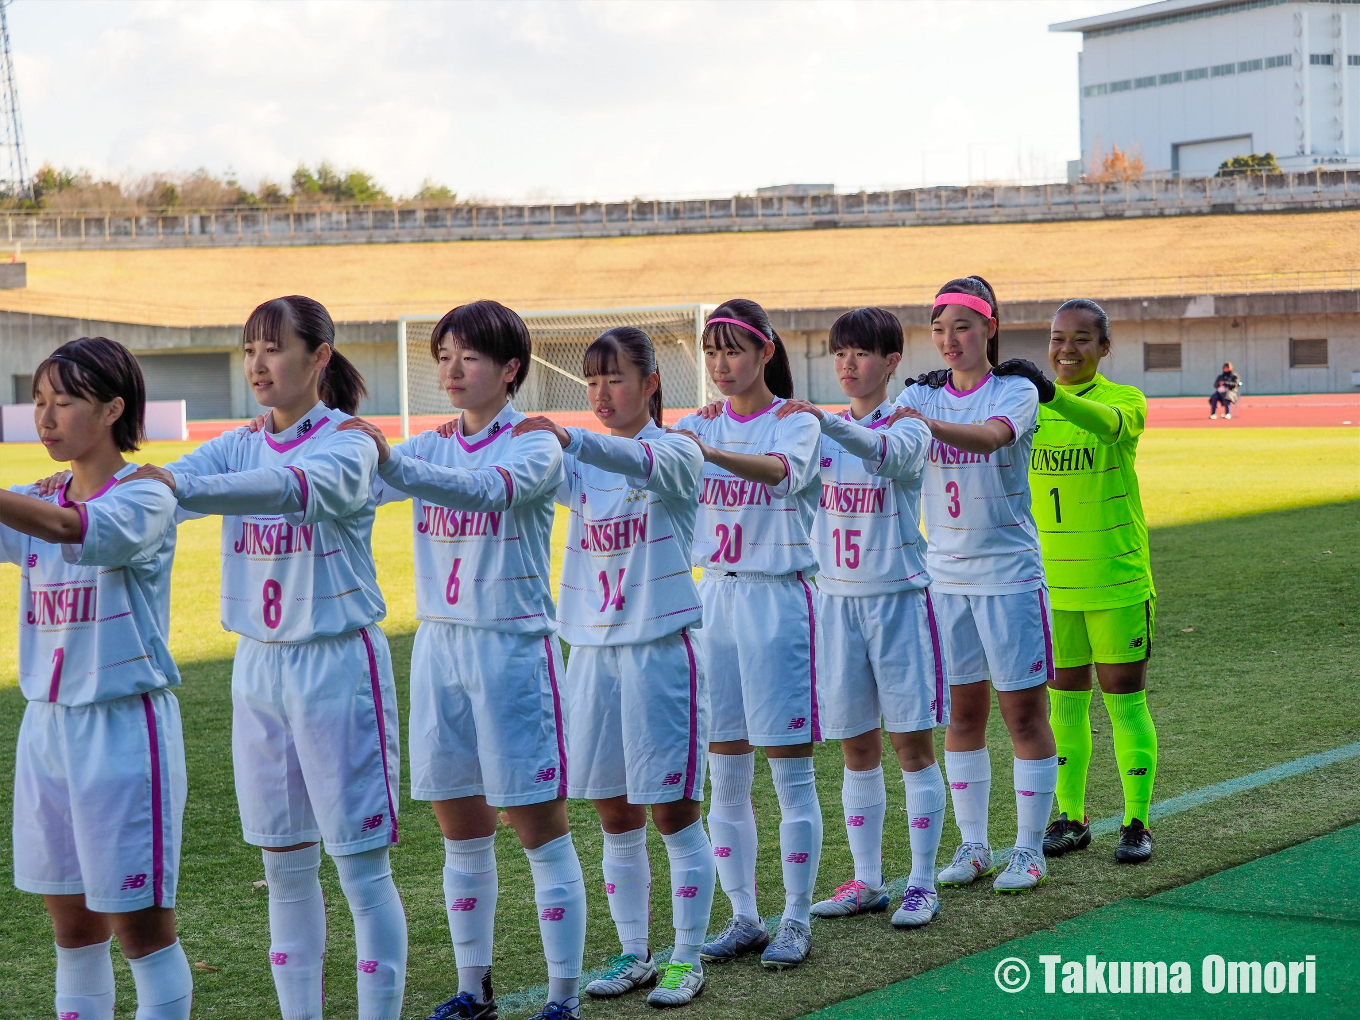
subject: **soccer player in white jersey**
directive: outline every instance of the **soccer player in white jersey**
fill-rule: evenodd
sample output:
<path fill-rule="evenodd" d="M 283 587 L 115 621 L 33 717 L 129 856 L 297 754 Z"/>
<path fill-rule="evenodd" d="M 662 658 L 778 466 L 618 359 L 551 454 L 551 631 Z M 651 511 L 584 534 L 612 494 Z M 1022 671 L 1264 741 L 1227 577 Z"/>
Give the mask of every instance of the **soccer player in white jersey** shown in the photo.
<path fill-rule="evenodd" d="M 780 419 L 774 412 L 794 393 L 786 348 L 761 307 L 751 300 L 734 299 L 719 306 L 705 323 L 703 348 L 710 378 L 727 400 L 717 416 L 689 415 L 674 426 L 698 439 L 706 461 L 691 562 L 702 569 L 703 626 L 700 635 L 709 682 L 711 708 L 710 755 L 713 789 L 709 821 L 719 877 L 734 911 L 726 929 L 700 951 L 705 962 L 722 962 L 761 949 L 763 966 L 780 970 L 804 962 L 811 948 L 810 905 L 820 857 L 823 827 L 812 758 L 814 742 L 820 739 L 816 683 L 817 658 L 813 579 L 818 566 L 810 535 L 818 501 L 820 428 L 807 414 Z M 755 881 L 757 833 L 750 795 L 754 776 L 754 745 L 765 748 L 781 810 L 780 847 L 786 910 L 772 940 L 757 911 Z"/>
<path fill-rule="evenodd" d="M 966 885 L 996 870 L 986 829 L 991 773 L 985 734 L 991 696 L 985 681 L 989 675 L 1014 746 L 1013 778 L 1018 819 L 1016 842 L 994 882 L 995 891 L 1013 893 L 1035 888 L 1047 878 L 1042 842 L 1056 787 L 1058 759 L 1049 720 L 1046 682 L 1053 678 L 1051 619 L 1038 534 L 1030 508 L 1029 455 L 1038 412 L 1035 388 L 1022 378 L 993 376 L 999 344 L 999 308 L 990 284 L 975 276 L 951 281 L 938 293 L 932 313 L 932 338 L 949 370 L 931 380 L 943 385 L 908 386 L 897 399 L 900 413 L 926 422 L 932 435 L 922 491 L 928 550 L 927 559 L 951 687 L 951 719 L 946 734 L 946 769 L 963 843 L 938 879 L 945 886 Z"/>
<path fill-rule="evenodd" d="M 888 382 L 903 356 L 903 332 L 899 319 L 886 309 L 869 307 L 843 314 L 830 328 L 829 343 L 839 383 L 852 404 L 843 415 L 830 415 L 808 401 L 790 401 L 777 410 L 780 417 L 800 412 L 814 415 L 821 423 L 821 499 L 812 536 L 819 565 L 817 614 L 823 653 L 819 694 L 823 735 L 840 740 L 845 762 L 842 795 L 846 829 L 856 875 L 811 909 L 820 917 L 839 917 L 884 910 L 889 898 L 881 863 L 886 794 L 882 763 L 882 727 L 887 729 L 900 766 L 910 824 L 912 863 L 902 901 L 891 922 L 899 928 L 918 927 L 935 918 L 940 906 L 935 887 L 935 866 L 946 800 L 943 779 L 934 751 L 934 727 L 948 723 L 949 701 L 938 625 L 929 585 L 925 545 L 919 529 L 922 474 L 932 437 L 924 422 L 905 417 L 889 425 L 894 409 L 887 397 Z"/>
<path fill-rule="evenodd" d="M 233 765 L 244 839 L 263 849 L 271 935 L 269 958 L 282 1014 L 289 1020 L 321 1017 L 326 914 L 318 877 L 321 840 L 334 861 L 355 923 L 358 1013 L 361 1020 L 386 1020 L 399 1016 L 404 990 L 407 938 L 404 910 L 391 876 L 387 848 L 396 841 L 399 759 L 395 688 L 388 645 L 378 622 L 385 614 L 370 546 L 376 502 L 377 451 L 364 435 L 338 431 L 366 392 L 360 373 L 334 349 L 334 326 L 325 308 L 309 298 L 293 296 L 266 301 L 251 313 L 243 332 L 245 374 L 256 401 L 272 409 L 259 432 L 243 427 L 224 434 L 164 468 L 143 467 L 137 474 L 162 479 L 186 510 L 222 515 L 222 626 L 240 635 L 233 668 Z"/>
<path fill-rule="evenodd" d="M 512 436 L 513 428 L 526 418 L 509 403 L 529 372 L 531 337 L 520 316 L 497 302 L 483 300 L 455 307 L 436 324 L 429 342 L 441 386 L 462 415 L 445 426 L 391 448 L 379 429 L 359 419 L 346 426 L 366 433 L 377 447 L 385 500 L 412 498 L 418 627 L 412 656 L 410 743 L 412 799 L 430 801 L 445 840 L 444 893 L 458 972 L 458 994 L 434 1011 L 437 1019 L 495 1017 L 498 1012 L 490 981 L 497 886 L 494 844 L 498 808 L 504 808 L 530 861 L 549 980 L 548 1002 L 538 1016 L 550 1020 L 577 1016 L 586 919 L 583 877 L 566 818 L 568 780 L 561 659 L 548 580 L 555 493 L 564 480 L 562 450 L 554 437 L 540 433 Z"/>
<path fill-rule="evenodd" d="M 192 999 L 192 974 L 176 934 L 174 909 L 187 785 L 179 707 L 171 689 L 181 681 L 168 649 L 169 595 L 178 508 L 165 487 L 151 481 L 125 481 L 136 468 L 122 457 L 143 438 L 145 387 L 137 362 L 121 345 L 99 336 L 65 343 L 39 366 L 33 376 L 34 413 L 39 438 L 55 461 L 70 461 L 70 475 L 55 493 L 43 498 L 37 485 L 0 491 L 0 557 L 21 567 L 18 665 L 20 690 L 27 701 L 16 750 L 13 814 L 14 881 L 17 889 L 41 895 L 53 923 L 57 959 L 55 1013 L 66 1020 L 113 1020 L 115 999 L 110 937 L 116 933 L 135 980 L 139 1020 L 188 1020 Z"/>
<path fill-rule="evenodd" d="M 704 978 L 699 953 L 706 936 L 715 882 L 712 848 L 701 821 L 708 729 L 708 691 L 693 629 L 701 625 L 703 609 L 689 563 L 704 463 L 698 444 L 662 428 L 661 381 L 652 342 L 643 330 L 625 325 L 605 332 L 587 348 L 582 364 L 590 405 L 609 435 L 559 426 L 547 417 L 532 417 L 515 427 L 516 437 L 534 430 L 552 433 L 565 450 L 566 478 L 556 497 L 570 512 L 558 609 L 560 632 L 573 649 L 565 677 L 570 797 L 592 799 L 603 826 L 603 878 L 622 948 L 604 975 L 587 985 L 587 994 L 606 999 L 658 983 L 647 999 L 655 1006 L 684 1006 L 703 990 Z M 648 804 L 669 854 L 675 942 L 663 975 L 652 958 L 648 941 L 651 870 L 646 848 Z"/>

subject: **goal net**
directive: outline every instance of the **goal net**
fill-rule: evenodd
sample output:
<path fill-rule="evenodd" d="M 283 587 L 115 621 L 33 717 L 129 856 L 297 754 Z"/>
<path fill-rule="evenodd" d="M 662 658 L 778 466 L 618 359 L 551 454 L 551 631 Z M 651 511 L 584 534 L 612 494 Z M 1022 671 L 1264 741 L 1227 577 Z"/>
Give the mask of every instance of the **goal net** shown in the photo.
<path fill-rule="evenodd" d="M 668 418 L 670 409 L 692 409 L 706 402 L 712 387 L 708 382 L 700 345 L 706 305 L 674 306 L 521 313 L 532 337 L 531 365 L 524 383 L 512 401 L 521 412 L 563 414 L 589 412 L 586 381 L 582 376 L 583 354 L 591 342 L 608 329 L 629 324 L 643 330 L 652 338 L 663 386 L 663 396 Z M 409 316 L 398 319 L 398 373 L 402 434 L 404 438 L 456 414 L 439 382 L 437 366 L 431 355 L 430 338 L 440 316 Z"/>

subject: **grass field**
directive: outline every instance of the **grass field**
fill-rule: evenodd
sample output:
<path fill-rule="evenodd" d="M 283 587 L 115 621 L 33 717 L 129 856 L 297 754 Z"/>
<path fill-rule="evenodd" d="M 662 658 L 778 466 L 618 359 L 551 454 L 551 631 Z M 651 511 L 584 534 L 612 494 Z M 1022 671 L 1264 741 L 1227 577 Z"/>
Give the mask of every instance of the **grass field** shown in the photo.
<path fill-rule="evenodd" d="M 1159 600 L 1158 641 L 1148 689 L 1160 736 L 1159 799 L 1360 739 L 1360 592 L 1360 447 L 1352 430 L 1259 430 L 1232 432 L 1161 430 L 1146 434 L 1141 461 Z M 1351 761 L 1188 812 L 1157 827 L 1158 853 L 1148 867 L 1115 868 L 1109 838 L 1052 866 L 1049 886 L 1023 899 L 1001 898 L 982 888 L 947 893 L 941 918 L 921 933 L 895 934 L 882 916 L 817 926 L 811 964 L 783 975 L 766 974 L 750 962 L 709 970 L 709 990 L 689 1015 L 714 1018 L 791 1017 L 982 950 L 1124 897 L 1150 895 L 1360 820 L 1360 763 Z M 179 906 L 183 940 L 190 958 L 218 969 L 196 972 L 196 1018 L 249 1018 L 277 1016 L 264 953 L 268 943 L 266 893 L 251 884 L 263 876 L 258 852 L 240 842 L 229 754 L 231 637 L 217 626 L 218 524 L 208 519 L 182 525 L 175 577 L 172 648 L 181 667 L 190 783 Z M 412 929 L 406 1017 L 422 1017 L 455 986 L 440 886 L 442 848 L 428 808 L 402 797 L 402 840 L 392 858 Z M 0 980 L 7 1016 L 48 1015 L 53 961 L 49 926 L 37 898 L 0 888 L 0 956 L 9 962 Z M 495 977 L 502 993 L 544 981 L 527 864 L 511 832 L 497 836 L 501 887 Z M 409 514 L 398 506 L 380 510 L 374 542 L 403 704 L 413 630 Z M 572 805 L 572 819 L 591 898 L 586 967 L 597 968 L 616 946 L 599 878 L 600 836 L 588 805 Z M 328 1016 L 354 1016 L 352 931 L 330 864 L 322 868 L 330 919 Z M 818 749 L 818 777 L 827 835 L 818 894 L 826 894 L 852 872 L 839 812 L 839 749 L 831 742 Z M 773 789 L 761 764 L 755 794 L 762 839 L 759 873 L 762 911 L 774 914 L 781 902 Z M 0 677 L 9 688 L 0 699 L 0 791 L 11 786 L 12 746 L 24 704 L 14 688 L 14 632 L 7 624 L 0 645 Z M 1097 706 L 1089 808 L 1092 818 L 1114 814 L 1121 805 L 1106 717 Z M 1008 744 L 994 717 L 992 842 L 1002 845 L 1014 832 Z M 0 484 L 29 480 L 51 469 L 41 449 L 6 448 Z M 655 945 L 670 941 L 664 849 L 653 837 Z M 889 811 L 884 865 L 890 875 L 906 874 L 907 828 L 903 812 Z M 16 613 L 17 568 L 0 567 L 0 620 Z M 585 1007 L 591 1015 L 647 1013 L 638 997 L 623 1004 Z M 132 1015 L 131 981 L 120 961 L 120 1018 Z M 156 443 L 144 458 L 163 463 L 184 447 Z M 946 859 L 958 841 L 951 819 L 941 853 Z M 721 894 L 713 912 L 715 930 L 728 914 Z M 0 870 L 10 871 L 8 842 L 0 846 Z"/>
<path fill-rule="evenodd" d="M 614 238 L 261 248 L 88 252 L 28 252 L 28 288 L 0 292 L 0 309 L 172 325 L 239 323 L 256 303 L 282 293 L 305 293 L 330 306 L 338 319 L 443 311 L 454 304 L 492 294 L 520 310 L 720 301 L 739 293 L 776 308 L 921 300 L 947 278 L 980 272 L 994 283 L 1005 301 L 1008 281 L 1087 281 L 1350 268 L 1360 247 L 1360 211 L 1331 212 L 1018 224 L 938 226 Z M 1115 287 L 1084 286 L 1091 297 L 1114 296 Z"/>

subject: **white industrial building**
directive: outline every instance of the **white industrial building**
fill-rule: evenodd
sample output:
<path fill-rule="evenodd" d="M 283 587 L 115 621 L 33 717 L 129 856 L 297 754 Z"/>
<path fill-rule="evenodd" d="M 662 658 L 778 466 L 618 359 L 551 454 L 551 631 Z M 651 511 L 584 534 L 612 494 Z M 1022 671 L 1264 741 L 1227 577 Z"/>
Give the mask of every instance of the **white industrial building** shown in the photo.
<path fill-rule="evenodd" d="M 1083 33 L 1079 67 L 1082 158 L 1088 162 L 1097 149 L 1109 153 L 1114 146 L 1141 156 L 1147 174 L 1211 176 L 1223 161 L 1237 155 L 1273 153 L 1283 170 L 1360 167 L 1360 0 L 1233 0 L 1229 2 L 1166 0 L 1118 12 L 1051 25 L 1051 31 Z"/>

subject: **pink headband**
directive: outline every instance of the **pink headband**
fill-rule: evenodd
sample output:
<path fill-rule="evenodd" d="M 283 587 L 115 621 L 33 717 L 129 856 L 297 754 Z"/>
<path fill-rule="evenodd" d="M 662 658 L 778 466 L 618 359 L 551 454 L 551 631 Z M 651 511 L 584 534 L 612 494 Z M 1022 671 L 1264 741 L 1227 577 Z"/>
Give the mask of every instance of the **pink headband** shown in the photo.
<path fill-rule="evenodd" d="M 747 330 L 757 336 L 764 342 L 772 342 L 771 338 L 755 327 L 743 321 L 734 318 L 716 317 L 707 320 L 705 324 L 705 330 L 709 324 L 725 323 L 732 324 Z"/>
<path fill-rule="evenodd" d="M 935 300 L 934 307 L 950 304 L 955 304 L 970 308 L 987 318 L 991 318 L 993 314 L 992 307 L 986 300 L 973 295 L 955 292 L 948 292 L 939 295 Z"/>

